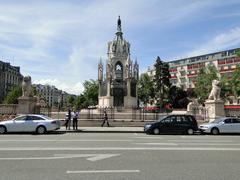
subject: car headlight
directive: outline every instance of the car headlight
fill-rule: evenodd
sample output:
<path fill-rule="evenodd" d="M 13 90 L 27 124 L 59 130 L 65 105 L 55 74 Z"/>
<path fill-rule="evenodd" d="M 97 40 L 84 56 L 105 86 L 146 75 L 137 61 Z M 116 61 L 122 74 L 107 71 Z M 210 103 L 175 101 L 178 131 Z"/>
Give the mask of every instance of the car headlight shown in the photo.
<path fill-rule="evenodd" d="M 151 126 L 151 124 L 147 124 L 146 126 L 145 124 L 145 129 L 149 129 Z"/>
<path fill-rule="evenodd" d="M 200 129 L 208 129 L 210 127 L 206 126 L 200 126 Z"/>

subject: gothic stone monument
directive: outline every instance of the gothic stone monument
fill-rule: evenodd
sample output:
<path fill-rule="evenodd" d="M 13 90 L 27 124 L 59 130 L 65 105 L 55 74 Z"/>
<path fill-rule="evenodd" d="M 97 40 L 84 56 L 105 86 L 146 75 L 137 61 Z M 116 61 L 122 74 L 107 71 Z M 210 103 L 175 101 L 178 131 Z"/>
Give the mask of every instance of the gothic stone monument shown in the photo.
<path fill-rule="evenodd" d="M 219 83 L 221 83 L 217 80 L 213 80 L 212 83 L 212 89 L 207 100 L 205 102 L 205 106 L 207 110 L 208 114 L 208 119 L 210 122 L 214 120 L 218 117 L 223 116 L 225 116 L 224 106 L 224 102 L 220 97 L 221 88 L 219 87 Z"/>
<path fill-rule="evenodd" d="M 117 26 L 117 30 L 116 35 L 114 40 L 108 43 L 108 58 L 106 61 L 106 76 L 103 75 L 103 64 L 101 60 L 98 65 L 99 94 L 99 101 L 98 103 L 99 107 L 120 107 L 124 109 L 129 109 L 133 107 L 137 107 L 137 89 L 136 85 L 138 80 L 139 68 L 137 61 L 133 64 L 130 57 L 130 43 L 123 39 L 123 34 L 121 28 L 121 20 L 119 15 Z"/>
<path fill-rule="evenodd" d="M 18 98 L 18 104 L 17 113 L 20 114 L 31 114 L 35 113 L 36 104 L 37 102 L 37 98 L 33 96 L 31 81 L 31 77 L 30 76 L 26 76 L 23 78 L 22 87 L 22 96 Z"/>

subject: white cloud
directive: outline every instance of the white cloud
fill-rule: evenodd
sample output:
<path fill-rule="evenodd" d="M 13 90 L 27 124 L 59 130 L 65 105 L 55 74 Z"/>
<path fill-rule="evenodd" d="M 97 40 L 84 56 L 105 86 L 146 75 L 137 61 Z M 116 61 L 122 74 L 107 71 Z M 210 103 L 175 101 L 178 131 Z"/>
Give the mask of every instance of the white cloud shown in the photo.
<path fill-rule="evenodd" d="M 124 35 L 128 36 L 128 30 L 131 29 L 132 33 L 138 33 L 143 29 L 147 31 L 136 39 L 143 50 L 142 52 L 136 52 L 139 59 L 142 59 L 139 54 L 146 52 L 146 49 L 163 49 L 159 45 L 153 44 L 151 46 L 141 43 L 141 38 L 147 39 L 148 34 L 147 30 L 156 28 L 159 29 L 166 29 L 192 21 L 203 14 L 214 6 L 225 6 L 224 1 L 216 1 L 177 0 L 165 1 L 153 0 L 149 1 L 143 0 L 123 0 L 87 1 L 73 1 L 69 0 L 57 1 L 30 1 L 24 0 L 14 3 L 0 2 L 0 56 L 10 57 L 14 57 L 14 65 L 21 66 L 21 72 L 25 75 L 31 75 L 34 82 L 51 84 L 70 93 L 78 94 L 83 90 L 82 83 L 85 80 L 97 78 L 97 64 L 101 56 L 105 60 L 107 56 L 107 42 L 113 39 L 116 28 L 117 15 L 121 15 Z M 216 39 L 216 44 L 222 44 L 219 42 L 226 42 L 225 37 L 221 37 L 220 39 Z M 234 3 L 237 0 L 229 0 Z M 133 53 L 131 57 L 137 57 Z M 141 65 L 146 63 L 139 62 Z M 142 70 L 147 68 L 140 67 Z"/>
<path fill-rule="evenodd" d="M 197 48 L 190 52 L 185 55 L 186 56 L 195 56 L 203 54 L 211 53 L 217 51 L 221 51 L 221 50 L 230 48 L 236 46 L 240 44 L 240 27 L 236 27 L 232 29 L 231 29 L 227 32 L 222 33 L 217 35 L 211 39 L 207 41 L 207 42 L 200 45 Z"/>
<path fill-rule="evenodd" d="M 51 85 L 52 85 L 56 87 L 61 90 L 65 91 L 71 94 L 75 94 L 78 95 L 83 91 L 83 87 L 81 82 L 77 82 L 77 83 L 73 85 L 65 82 L 63 82 L 57 79 L 42 79 L 38 80 L 34 80 L 33 83 L 34 84 Z"/>

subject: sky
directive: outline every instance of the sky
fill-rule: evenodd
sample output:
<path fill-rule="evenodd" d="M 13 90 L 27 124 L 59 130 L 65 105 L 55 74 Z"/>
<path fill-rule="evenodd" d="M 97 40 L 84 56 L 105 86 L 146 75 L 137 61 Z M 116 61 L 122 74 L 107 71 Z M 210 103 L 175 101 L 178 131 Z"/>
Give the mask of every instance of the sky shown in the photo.
<path fill-rule="evenodd" d="M 140 72 L 145 72 L 150 65 L 152 67 L 158 55 L 164 61 L 168 61 L 240 47 L 240 0 L 122 0 L 41 0 L 37 1 L 27 0 L 0 0 L 0 60 L 11 63 L 11 65 L 20 66 L 21 73 L 25 76 L 31 75 L 33 83 L 48 84 L 56 86 L 56 87 L 69 93 L 79 95 L 83 90 L 83 81 L 97 78 L 97 67 L 100 57 L 105 62 L 107 58 L 107 43 L 114 39 L 117 28 L 117 20 L 119 15 L 121 16 L 123 36 L 131 45 L 131 58 L 134 62 L 136 58 L 140 66 Z"/>

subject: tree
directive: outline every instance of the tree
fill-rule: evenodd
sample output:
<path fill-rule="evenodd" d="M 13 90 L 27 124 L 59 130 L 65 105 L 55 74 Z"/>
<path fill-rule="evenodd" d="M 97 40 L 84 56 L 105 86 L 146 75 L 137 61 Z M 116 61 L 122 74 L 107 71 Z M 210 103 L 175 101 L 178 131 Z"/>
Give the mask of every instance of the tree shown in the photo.
<path fill-rule="evenodd" d="M 86 104 L 87 106 L 91 106 L 91 105 L 93 106 L 98 104 L 98 96 L 99 88 L 98 81 L 96 80 L 90 79 L 89 81 L 85 81 L 83 84 L 84 88 L 83 96 L 84 95 L 86 99 Z"/>
<path fill-rule="evenodd" d="M 73 95 L 69 95 L 71 96 L 68 96 L 67 100 L 67 104 L 71 107 L 73 107 L 75 102 L 75 99 Z"/>
<path fill-rule="evenodd" d="M 239 48 L 236 52 L 236 54 L 239 58 L 240 56 L 240 50 Z"/>
<path fill-rule="evenodd" d="M 138 97 L 140 101 L 141 101 L 145 104 L 149 103 L 151 99 L 153 99 L 155 94 L 154 93 L 154 84 L 152 80 L 147 73 L 142 73 L 144 74 L 141 74 L 138 84 Z"/>
<path fill-rule="evenodd" d="M 173 108 L 186 108 L 187 105 L 189 101 L 188 102 L 187 96 L 187 92 L 182 89 L 182 88 L 175 86 L 171 86 L 171 88 L 169 90 L 169 96 L 170 102 L 173 106 Z"/>
<path fill-rule="evenodd" d="M 18 99 L 22 94 L 22 90 L 21 86 L 15 86 L 15 88 L 14 86 L 10 92 L 9 92 L 4 100 L 4 103 L 9 104 L 16 104 L 18 103 Z"/>
<path fill-rule="evenodd" d="M 86 100 L 86 99 L 83 94 L 80 94 L 76 99 L 75 104 L 75 108 L 78 109 L 82 109 L 87 106 L 85 105 L 86 103 L 85 104 Z"/>
<path fill-rule="evenodd" d="M 160 58 L 158 55 L 156 62 L 154 66 L 155 66 L 155 74 L 154 78 L 155 88 L 155 94 L 157 102 L 157 104 L 161 107 L 163 107 L 164 99 L 165 97 L 166 99 L 170 96 L 168 94 L 170 87 L 170 78 L 169 67 L 168 63 L 162 62 Z"/>
<path fill-rule="evenodd" d="M 83 83 L 84 89 L 83 93 L 79 95 L 76 99 L 74 103 L 74 105 L 76 109 L 83 108 L 87 108 L 89 106 L 94 106 L 98 104 L 98 97 L 99 87 L 98 82 L 97 80 L 89 79 L 91 80 L 87 80 Z"/>
<path fill-rule="evenodd" d="M 196 82 L 195 91 L 196 94 L 200 103 L 202 103 L 207 99 L 210 92 L 212 88 L 212 80 L 217 79 L 218 79 L 217 72 L 218 74 L 218 72 L 215 66 L 210 65 L 205 68 L 200 69 Z"/>
<path fill-rule="evenodd" d="M 231 81 L 232 91 L 235 97 L 239 97 L 240 95 L 240 66 L 239 64 L 233 73 Z"/>

